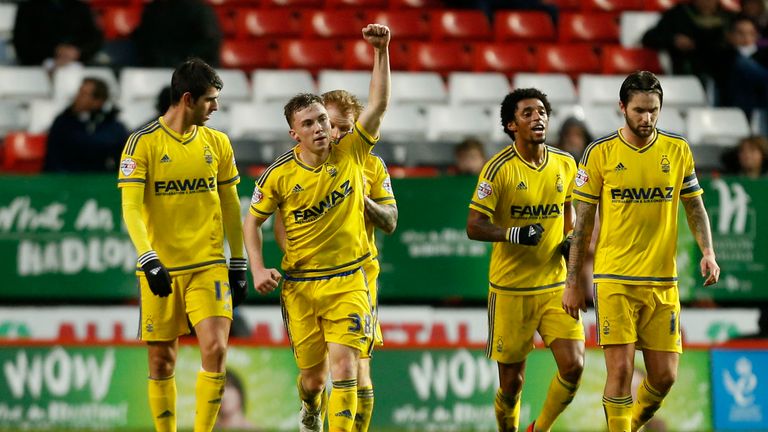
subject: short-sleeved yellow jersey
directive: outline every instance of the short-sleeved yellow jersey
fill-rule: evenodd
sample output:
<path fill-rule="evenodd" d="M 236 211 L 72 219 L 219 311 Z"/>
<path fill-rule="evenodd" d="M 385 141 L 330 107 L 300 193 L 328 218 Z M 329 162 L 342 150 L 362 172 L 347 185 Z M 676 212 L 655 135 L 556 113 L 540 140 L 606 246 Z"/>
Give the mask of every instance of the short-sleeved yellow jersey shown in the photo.
<path fill-rule="evenodd" d="M 308 278 L 332 275 L 360 267 L 371 255 L 365 232 L 363 192 L 364 188 L 363 171 L 365 161 L 376 141 L 357 122 L 353 132 L 347 135 L 336 145 L 332 146 L 328 159 L 319 167 L 310 167 L 303 163 L 299 156 L 300 149 L 298 145 L 278 158 L 262 175 L 256 182 L 249 212 L 254 216 L 265 219 L 276 211 L 283 220 L 286 232 L 286 249 L 281 266 L 289 278 Z"/>
<path fill-rule="evenodd" d="M 675 260 L 678 230 L 678 210 L 680 197 L 693 197 L 703 193 L 696 177 L 693 158 L 687 142 L 682 137 L 657 130 L 651 143 L 641 148 L 635 147 L 624 138 L 619 131 L 597 140 L 588 146 L 579 165 L 574 192 L 574 199 L 598 205 L 601 224 L 595 253 L 594 270 L 594 281 L 636 285 L 677 285 L 677 273 Z"/>
<path fill-rule="evenodd" d="M 538 168 L 523 160 L 518 154 L 514 145 L 510 145 L 494 156 L 486 163 L 480 175 L 476 189 L 469 207 L 488 216 L 495 225 L 508 228 L 540 223 L 545 230 L 538 246 L 528 246 L 502 242 L 493 243 L 489 275 L 491 292 L 499 294 L 532 295 L 562 289 L 565 283 L 566 270 L 565 263 L 559 248 L 564 238 L 564 205 L 571 200 L 571 192 L 577 166 L 572 156 L 560 150 L 545 146 L 545 162 Z"/>
<path fill-rule="evenodd" d="M 121 157 L 117 187 L 144 187 L 144 204 L 142 213 L 151 246 L 171 273 L 182 274 L 225 263 L 223 243 L 224 233 L 218 187 L 228 184 L 237 184 L 240 178 L 236 166 L 230 141 L 224 133 L 204 126 L 197 126 L 188 134 L 182 135 L 175 132 L 160 118 L 129 136 Z"/>
<path fill-rule="evenodd" d="M 378 156 L 373 154 L 369 154 L 365 161 L 364 168 L 365 186 L 365 190 L 364 194 L 378 204 L 387 205 L 396 203 L 389 174 L 385 162 Z M 378 255 L 378 251 L 375 241 L 375 225 L 366 218 L 365 224 L 365 228 L 371 252 L 371 257 L 376 265 L 379 263 L 375 260 Z"/>

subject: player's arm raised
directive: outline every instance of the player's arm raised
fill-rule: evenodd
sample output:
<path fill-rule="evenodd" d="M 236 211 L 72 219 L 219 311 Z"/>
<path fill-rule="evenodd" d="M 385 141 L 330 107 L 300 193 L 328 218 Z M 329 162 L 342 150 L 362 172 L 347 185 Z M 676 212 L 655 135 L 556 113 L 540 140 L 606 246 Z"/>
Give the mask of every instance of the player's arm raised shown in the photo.
<path fill-rule="evenodd" d="M 266 268 L 264 264 L 263 253 L 263 236 L 261 227 L 266 219 L 260 218 L 248 212 L 243 227 L 246 250 L 248 254 L 255 290 L 261 294 L 267 294 L 276 289 L 282 276 L 275 268 Z"/>
<path fill-rule="evenodd" d="M 390 40 L 390 31 L 388 27 L 380 24 L 368 24 L 362 31 L 364 39 L 374 47 L 374 58 L 369 91 L 368 103 L 359 117 L 358 121 L 365 131 L 374 137 L 378 136 L 382 118 L 387 108 L 390 97 L 391 77 L 388 47 Z"/>
<path fill-rule="evenodd" d="M 578 286 L 578 276 L 581 272 L 590 243 L 594 228 L 597 205 L 578 200 L 575 202 L 576 216 L 576 221 L 570 246 L 569 255 L 567 261 L 567 272 L 566 285 L 563 294 L 562 305 L 564 310 L 575 319 L 579 319 L 579 311 L 586 311 L 586 296 L 585 287 Z"/>
<path fill-rule="evenodd" d="M 698 244 L 703 256 L 700 262 L 701 274 L 705 278 L 704 286 L 708 286 L 718 282 L 720 273 L 720 269 L 716 261 L 712 240 L 711 229 L 707 212 L 702 199 L 701 195 L 690 197 L 681 197 L 686 214 L 688 225 Z"/>

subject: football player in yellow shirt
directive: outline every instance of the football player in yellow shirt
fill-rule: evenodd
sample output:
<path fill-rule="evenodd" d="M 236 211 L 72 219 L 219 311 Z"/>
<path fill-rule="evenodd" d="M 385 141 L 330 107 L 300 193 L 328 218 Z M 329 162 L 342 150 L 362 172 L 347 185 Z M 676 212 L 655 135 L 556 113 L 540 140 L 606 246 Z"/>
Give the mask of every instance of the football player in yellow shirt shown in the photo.
<path fill-rule="evenodd" d="M 298 387 L 301 401 L 300 431 L 322 431 L 322 400 L 329 369 L 332 377 L 333 390 L 328 401 L 329 423 L 331 432 L 352 431 L 357 408 L 357 369 L 361 351 L 368 347 L 374 331 L 368 288 L 362 267 L 372 256 L 364 230 L 364 163 L 377 139 L 381 121 L 389 100 L 390 78 L 388 48 L 390 33 L 386 26 L 371 24 L 363 28 L 363 38 L 374 47 L 374 60 L 368 105 L 360 115 L 352 133 L 348 134 L 337 145 L 332 145 L 329 116 L 319 96 L 308 94 L 297 95 L 285 106 L 285 115 L 290 127 L 290 135 L 298 143 L 293 149 L 278 158 L 262 175 L 256 183 L 249 213 L 244 226 L 246 246 L 251 262 L 255 289 L 263 294 L 276 289 L 281 276 L 276 269 L 266 267 L 263 262 L 261 225 L 274 212 L 282 221 L 286 231 L 285 254 L 281 264 L 286 277 L 281 294 L 284 317 L 300 373 Z"/>
<path fill-rule="evenodd" d="M 594 258 L 594 298 L 599 343 L 604 350 L 607 373 L 603 402 L 609 432 L 636 431 L 652 418 L 675 381 L 682 347 L 680 329 L 680 305 L 677 283 L 676 257 L 678 208 L 681 200 L 686 213 L 688 224 L 703 254 L 700 265 L 705 287 L 718 281 L 720 270 L 716 262 L 709 222 L 690 149 L 684 138 L 655 128 L 663 100 L 663 90 L 656 76 L 645 70 L 628 75 L 619 91 L 620 107 L 626 122 L 617 132 L 597 140 L 588 146 L 581 160 L 575 182 L 576 222 L 568 266 L 568 273 L 562 308 L 577 320 L 580 310 L 586 310 L 585 287 L 579 286 L 577 276 L 582 270 L 585 254 L 591 239 L 596 213 L 599 208 L 601 225 Z M 636 349 L 642 350 L 647 373 L 633 405 L 631 387 Z"/>
<path fill-rule="evenodd" d="M 141 302 L 141 339 L 147 342 L 149 357 L 149 401 L 156 431 L 176 431 L 176 389 L 174 373 L 179 336 L 190 333 L 189 322 L 194 327 L 201 353 L 202 368 L 197 377 L 195 431 L 211 431 L 215 422 L 225 381 L 225 359 L 233 307 L 243 301 L 247 293 L 246 262 L 244 257 L 239 199 L 236 188 L 239 178 L 230 141 L 225 134 L 204 126 L 211 114 L 218 109 L 218 96 L 223 84 L 215 71 L 200 59 L 190 59 L 176 69 L 171 79 L 171 106 L 165 114 L 129 137 L 121 159 L 118 185 L 121 190 L 123 215 L 129 235 L 139 255 L 136 273 L 139 279 Z M 232 254 L 227 268 L 223 245 L 225 234 Z"/>
<path fill-rule="evenodd" d="M 538 332 L 553 354 L 558 370 L 550 383 L 544 406 L 527 431 L 549 431 L 557 417 L 571 402 L 578 387 L 583 369 L 585 352 L 583 327 L 581 321 L 575 321 L 561 309 L 562 293 L 565 283 L 566 267 L 561 249 L 572 226 L 571 193 L 576 170 L 575 160 L 569 154 L 545 144 L 550 108 L 546 95 L 534 88 L 521 88 L 507 95 L 501 105 L 501 124 L 513 142 L 485 163 L 469 206 L 467 233 L 471 240 L 493 242 L 489 276 L 489 330 L 486 355 L 498 363 L 500 382 L 494 404 L 499 432 L 517 431 L 519 426 L 520 402 L 527 356 L 534 347 L 534 333 Z"/>

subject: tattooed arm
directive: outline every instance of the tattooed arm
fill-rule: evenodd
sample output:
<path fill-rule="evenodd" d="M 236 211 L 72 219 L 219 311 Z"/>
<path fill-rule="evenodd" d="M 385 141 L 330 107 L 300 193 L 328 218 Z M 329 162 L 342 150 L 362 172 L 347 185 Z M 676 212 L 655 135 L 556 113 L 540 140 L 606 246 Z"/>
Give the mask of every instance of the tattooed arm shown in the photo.
<path fill-rule="evenodd" d="M 708 216 L 701 195 L 687 198 L 681 198 L 686 214 L 688 224 L 691 231 L 698 244 L 703 256 L 700 263 L 701 273 L 705 278 L 704 286 L 715 284 L 719 279 L 720 269 L 715 259 L 715 254 L 712 241 L 711 229 Z"/>
<path fill-rule="evenodd" d="M 398 210 L 396 204 L 386 204 L 382 205 L 377 203 L 367 196 L 365 196 L 365 217 L 369 220 L 377 227 L 387 234 L 392 234 L 396 229 L 398 217 Z"/>
<path fill-rule="evenodd" d="M 584 264 L 585 257 L 589 248 L 594 227 L 597 205 L 581 201 L 574 201 L 576 212 L 576 222 L 571 243 L 569 257 L 567 261 L 568 270 L 565 289 L 563 295 L 562 305 L 564 310 L 575 319 L 579 319 L 579 310 L 586 311 L 586 287 L 578 287 L 578 278 Z"/>

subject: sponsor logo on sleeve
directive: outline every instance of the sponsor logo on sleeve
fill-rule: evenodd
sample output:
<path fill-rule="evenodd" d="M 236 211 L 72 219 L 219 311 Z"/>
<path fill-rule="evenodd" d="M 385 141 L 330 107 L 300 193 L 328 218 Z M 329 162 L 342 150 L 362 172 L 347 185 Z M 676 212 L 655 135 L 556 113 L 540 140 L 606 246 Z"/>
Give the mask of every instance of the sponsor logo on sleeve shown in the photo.
<path fill-rule="evenodd" d="M 589 179 L 589 177 L 587 173 L 584 169 L 579 169 L 576 175 L 575 180 L 575 184 L 579 187 L 580 187 L 587 183 Z"/>
<path fill-rule="evenodd" d="M 255 186 L 251 202 L 253 204 L 259 204 L 262 200 L 264 196 L 263 193 L 258 186 Z"/>
<path fill-rule="evenodd" d="M 483 181 L 478 185 L 477 190 L 477 194 L 478 198 L 482 200 L 489 196 L 493 193 L 492 187 L 488 182 L 484 181 Z"/>
<path fill-rule="evenodd" d="M 391 184 L 391 180 L 389 176 L 387 176 L 383 182 L 382 185 L 383 189 L 387 191 L 389 194 L 393 194 L 393 189 Z"/>
<path fill-rule="evenodd" d="M 128 158 L 123 159 L 120 164 L 120 169 L 123 175 L 128 176 L 129 176 L 134 173 L 135 170 L 137 166 L 137 164 L 132 158 L 128 157 Z"/>

